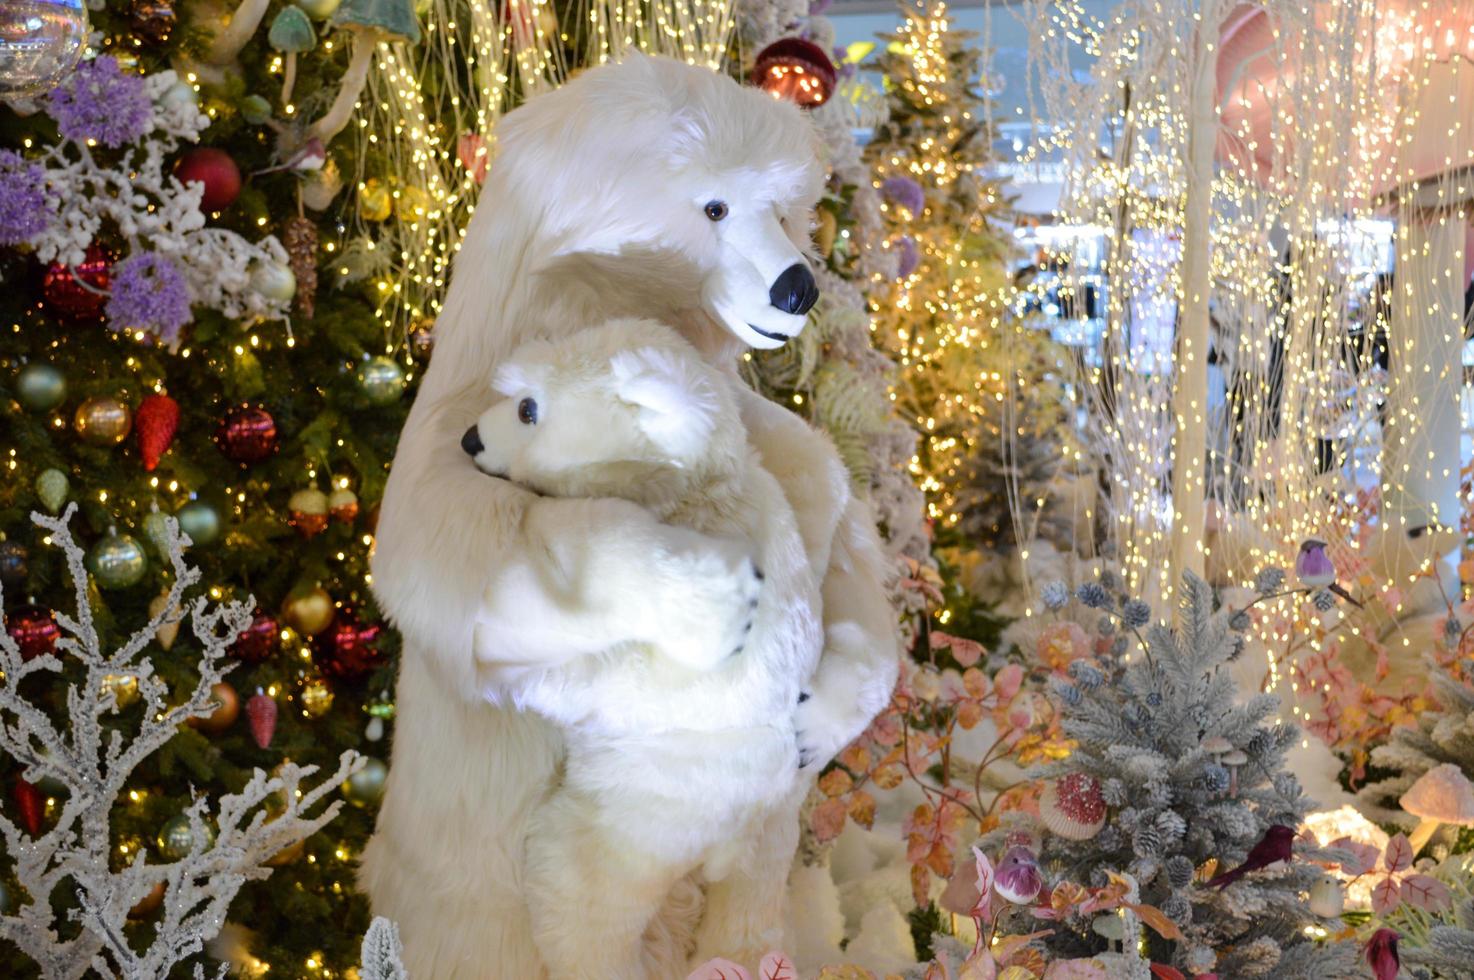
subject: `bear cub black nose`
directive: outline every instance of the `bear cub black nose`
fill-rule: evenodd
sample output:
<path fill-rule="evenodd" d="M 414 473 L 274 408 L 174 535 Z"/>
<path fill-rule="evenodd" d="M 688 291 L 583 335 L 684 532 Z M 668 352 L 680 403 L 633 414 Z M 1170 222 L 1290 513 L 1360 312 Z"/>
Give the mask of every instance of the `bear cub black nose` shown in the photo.
<path fill-rule="evenodd" d="M 474 457 L 480 454 L 485 448 L 479 434 L 478 428 L 473 424 L 462 436 L 460 443 L 462 449 L 469 455 Z"/>
<path fill-rule="evenodd" d="M 773 306 L 786 313 L 797 315 L 804 315 L 814 306 L 819 296 L 819 291 L 812 273 L 805 263 L 796 263 L 782 272 L 770 289 L 770 301 Z"/>

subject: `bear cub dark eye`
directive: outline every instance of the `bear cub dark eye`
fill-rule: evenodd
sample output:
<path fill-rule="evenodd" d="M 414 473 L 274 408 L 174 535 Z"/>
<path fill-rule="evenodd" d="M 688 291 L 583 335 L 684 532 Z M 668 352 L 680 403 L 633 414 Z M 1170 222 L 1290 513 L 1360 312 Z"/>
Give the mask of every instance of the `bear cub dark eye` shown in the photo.
<path fill-rule="evenodd" d="M 728 215 L 728 206 L 724 201 L 715 200 L 707 203 L 704 207 L 704 212 L 709 219 L 714 222 L 720 221 Z"/>
<path fill-rule="evenodd" d="M 531 397 L 522 399 L 518 406 L 518 418 L 521 423 L 530 425 L 536 423 L 538 419 L 538 409 L 537 402 Z"/>

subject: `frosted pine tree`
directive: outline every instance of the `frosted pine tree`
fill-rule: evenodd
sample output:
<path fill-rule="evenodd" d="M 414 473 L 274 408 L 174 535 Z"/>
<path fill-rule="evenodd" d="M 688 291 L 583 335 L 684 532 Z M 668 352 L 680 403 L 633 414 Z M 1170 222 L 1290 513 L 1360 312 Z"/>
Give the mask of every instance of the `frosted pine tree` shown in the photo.
<path fill-rule="evenodd" d="M 408 973 L 402 962 L 402 946 L 396 925 L 388 919 L 381 916 L 374 918 L 363 940 L 359 974 L 360 980 L 408 980 Z"/>
<path fill-rule="evenodd" d="M 1094 582 L 1079 588 L 1078 603 L 1099 622 L 1096 628 L 1110 652 L 1099 658 L 1075 660 L 1054 686 L 1065 733 L 1079 744 L 1071 756 L 1036 773 L 1046 782 L 1040 805 L 1040 863 L 1051 885 L 1059 881 L 1104 886 L 1108 872 L 1127 874 L 1139 884 L 1141 902 L 1159 909 L 1178 926 L 1184 938 L 1174 943 L 1150 928 L 1139 933 L 1148 958 L 1192 974 L 1216 972 L 1221 977 L 1319 980 L 1356 975 L 1354 946 L 1320 944 L 1306 936 L 1307 927 L 1323 923 L 1308 911 L 1306 893 L 1324 873 L 1312 860 L 1334 856 L 1296 838 L 1291 862 L 1235 876 L 1221 888 L 1207 884 L 1215 875 L 1240 867 L 1273 827 L 1297 828 L 1310 805 L 1295 778 L 1284 769 L 1284 754 L 1298 736 L 1294 727 L 1272 721 L 1278 699 L 1262 694 L 1240 704 L 1226 664 L 1235 657 L 1248 616 L 1242 612 L 1215 611 L 1211 587 L 1191 575 L 1185 578 L 1178 630 L 1152 625 L 1150 608 L 1140 600 L 1120 603 Z M 1054 933 L 1043 941 L 1056 956 L 1088 956 L 1108 948 L 1101 922 L 1079 917 L 1053 923 Z M 1070 603 L 1069 593 L 1058 584 L 1044 588 L 1043 599 L 1055 611 Z M 996 831 L 986 843 L 996 850 L 1016 824 Z"/>
<path fill-rule="evenodd" d="M 252 621 L 252 602 L 215 604 L 189 596 L 201 574 L 184 562 L 183 550 L 190 542 L 169 516 L 161 548 L 172 565 L 174 583 L 156 615 L 115 650 L 105 652 L 89 598 L 84 556 L 68 529 L 75 503 L 59 518 L 32 515 L 65 557 L 76 600 L 76 614 L 53 613 L 62 635 L 49 650 L 24 649 L 9 633 L 0 633 L 0 752 L 17 762 L 25 785 L 54 780 L 58 802 L 54 823 L 25 829 L 0 814 L 1 859 L 20 887 L 12 908 L 0 915 L 0 939 L 9 942 L 49 980 L 73 980 L 91 971 L 128 980 L 157 980 L 192 958 L 220 931 L 231 902 L 245 881 L 271 875 L 270 859 L 319 830 L 337 814 L 342 801 L 318 805 L 363 764 L 353 752 L 343 753 L 336 774 L 308 786 L 316 767 L 285 763 L 271 777 L 258 769 L 239 792 L 222 796 L 215 805 L 202 794 L 183 812 L 191 843 L 183 858 L 167 863 L 151 863 L 140 848 L 116 871 L 111 862 L 113 813 L 136 767 L 176 735 L 185 720 L 208 716 L 218 707 L 211 690 L 229 669 L 223 662 L 228 647 Z M 159 629 L 177 626 L 187 617 L 202 649 L 193 690 L 172 693 L 155 671 L 149 654 Z M 162 909 L 152 930 L 144 934 L 127 927 L 130 910 L 162 886 Z M 65 686 L 66 717 L 49 716 L 28 699 L 42 685 Z M 134 677 L 145 711 L 122 713 L 111 678 Z"/>

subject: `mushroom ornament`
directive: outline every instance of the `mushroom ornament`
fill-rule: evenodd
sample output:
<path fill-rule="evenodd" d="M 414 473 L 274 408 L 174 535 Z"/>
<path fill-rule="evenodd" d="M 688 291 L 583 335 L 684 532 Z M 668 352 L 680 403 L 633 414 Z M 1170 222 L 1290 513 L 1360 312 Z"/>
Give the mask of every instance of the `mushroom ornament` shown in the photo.
<path fill-rule="evenodd" d="M 1405 812 L 1422 819 L 1409 838 L 1413 853 L 1417 853 L 1426 845 L 1440 824 L 1446 823 L 1462 826 L 1474 826 L 1474 785 L 1455 764 L 1445 763 L 1428 771 L 1411 786 L 1399 801 Z"/>
<path fill-rule="evenodd" d="M 269 0 L 242 0 L 210 44 L 204 59 L 207 65 L 224 66 L 231 64 L 254 35 L 266 13 L 269 5 Z"/>
<path fill-rule="evenodd" d="M 316 44 L 316 35 L 306 13 L 298 6 L 286 6 L 274 19 L 268 32 L 268 41 L 273 49 L 285 55 L 284 76 L 281 100 L 284 105 L 289 104 L 295 80 L 297 55 L 311 50 Z"/>
<path fill-rule="evenodd" d="M 412 0 L 344 0 L 331 18 L 330 25 L 352 34 L 352 55 L 336 97 L 328 111 L 310 127 L 308 136 L 327 143 L 346 126 L 364 89 L 375 50 L 380 42 L 406 41 L 417 44 L 421 36 Z"/>

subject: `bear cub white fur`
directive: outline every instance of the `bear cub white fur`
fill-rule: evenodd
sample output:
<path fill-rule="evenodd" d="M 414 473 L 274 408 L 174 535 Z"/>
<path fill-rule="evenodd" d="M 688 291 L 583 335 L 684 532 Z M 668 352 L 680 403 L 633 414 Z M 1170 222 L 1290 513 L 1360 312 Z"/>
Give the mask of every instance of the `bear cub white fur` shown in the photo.
<path fill-rule="evenodd" d="M 628 643 L 519 677 L 502 695 L 521 708 L 543 714 L 565 730 L 567 754 L 563 779 L 529 822 L 538 832 L 527 839 L 527 886 L 536 941 L 552 977 L 646 977 L 642 938 L 675 885 L 694 870 L 719 881 L 751 853 L 762 822 L 791 799 L 800 758 L 795 710 L 818 662 L 824 638 L 816 616 L 819 585 L 783 491 L 749 446 L 730 378 L 711 366 L 675 331 L 655 321 L 624 318 L 548 343 L 524 344 L 499 369 L 493 386 L 502 395 L 465 434 L 462 444 L 480 469 L 544 495 L 559 497 L 619 497 L 641 505 L 665 524 L 686 527 L 748 549 L 753 563 L 740 565 L 752 595 L 752 617 L 735 646 L 717 659 L 695 657 L 676 634 L 656 644 Z M 602 949 L 589 950 L 584 940 L 589 933 L 603 937 Z"/>

